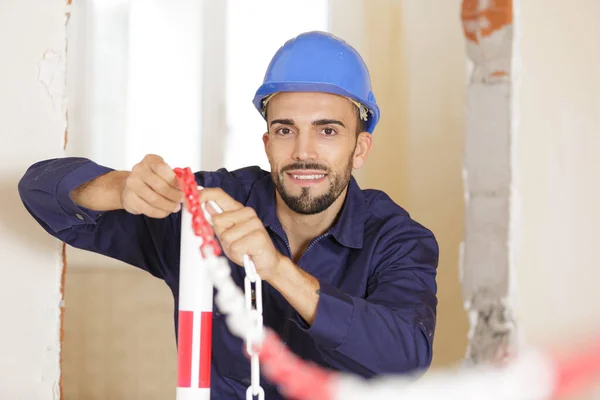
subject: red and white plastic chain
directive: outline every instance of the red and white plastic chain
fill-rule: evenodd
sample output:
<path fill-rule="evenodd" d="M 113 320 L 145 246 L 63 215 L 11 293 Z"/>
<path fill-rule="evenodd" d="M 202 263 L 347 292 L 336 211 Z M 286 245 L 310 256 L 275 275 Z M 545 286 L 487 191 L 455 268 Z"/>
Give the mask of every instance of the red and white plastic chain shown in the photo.
<path fill-rule="evenodd" d="M 216 257 L 220 256 L 222 252 L 221 248 L 215 238 L 213 229 L 203 214 L 202 206 L 199 202 L 199 193 L 194 175 L 189 168 L 185 169 L 177 168 L 174 171 L 177 177 L 180 187 L 184 194 L 185 205 L 192 216 L 192 227 L 194 234 L 202 239 L 202 243 L 200 248 L 203 258 L 206 258 L 206 253 L 207 249 L 212 250 L 212 254 Z"/>

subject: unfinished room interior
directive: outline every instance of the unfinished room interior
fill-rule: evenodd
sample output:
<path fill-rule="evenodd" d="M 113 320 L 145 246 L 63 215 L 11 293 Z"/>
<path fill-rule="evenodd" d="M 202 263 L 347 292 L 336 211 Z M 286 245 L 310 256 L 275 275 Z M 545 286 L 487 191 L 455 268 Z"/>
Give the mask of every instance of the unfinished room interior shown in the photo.
<path fill-rule="evenodd" d="M 600 399 L 600 233 L 600 27 L 600 0 L 3 0 L 0 5 L 0 123 L 4 145 L 0 147 L 0 266 L 6 287 L 0 294 L 0 313 L 4 320 L 0 344 L 0 398 L 29 400 L 388 399 Z M 164 193 L 179 193 L 178 202 Z"/>

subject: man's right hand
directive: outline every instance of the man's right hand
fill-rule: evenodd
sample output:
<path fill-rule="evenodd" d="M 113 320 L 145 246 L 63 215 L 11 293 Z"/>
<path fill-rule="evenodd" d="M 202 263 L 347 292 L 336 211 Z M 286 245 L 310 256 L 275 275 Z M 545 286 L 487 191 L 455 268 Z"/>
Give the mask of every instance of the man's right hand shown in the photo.
<path fill-rule="evenodd" d="M 122 207 L 127 211 L 133 214 L 142 214 L 154 218 L 163 218 L 174 212 L 178 212 L 181 208 L 181 203 L 184 197 L 183 193 L 179 188 L 176 176 L 172 169 L 160 156 L 154 155 L 146 155 L 143 160 L 134 166 L 124 182 L 121 194 L 121 199 Z"/>

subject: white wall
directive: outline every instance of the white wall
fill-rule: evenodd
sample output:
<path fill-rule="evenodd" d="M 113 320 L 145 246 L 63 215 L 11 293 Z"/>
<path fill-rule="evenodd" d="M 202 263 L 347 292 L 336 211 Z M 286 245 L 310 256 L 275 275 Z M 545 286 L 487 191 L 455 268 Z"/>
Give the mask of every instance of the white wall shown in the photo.
<path fill-rule="evenodd" d="M 78 0 L 72 7 L 72 18 L 69 24 L 69 64 L 68 87 L 72 105 L 70 119 L 73 130 L 72 146 L 67 150 L 69 155 L 87 157 L 101 164 L 118 169 L 129 169 L 149 153 L 160 154 L 174 166 L 188 166 L 199 170 L 202 151 L 201 131 L 203 122 L 202 113 L 204 34 L 203 7 L 209 8 L 209 3 L 192 0 L 167 1 L 163 0 Z"/>
<path fill-rule="evenodd" d="M 529 340 L 535 343 L 555 341 L 568 346 L 593 335 L 600 326 L 600 290 L 600 259 L 598 255 L 600 216 L 600 4 L 597 0 L 564 1 L 560 0 L 522 0 L 517 11 L 518 43 L 516 52 L 518 80 L 515 84 L 514 107 L 518 113 L 514 126 L 514 165 L 513 202 L 519 212 L 513 216 L 511 246 L 514 250 L 513 267 L 515 272 L 519 301 L 519 322 Z"/>
<path fill-rule="evenodd" d="M 69 93 L 69 125 L 70 139 L 67 151 L 68 156 L 88 157 L 101 164 L 119 169 L 125 167 L 127 150 L 125 143 L 127 108 L 128 56 L 129 0 L 106 1 L 100 0 L 78 0 L 71 5 L 71 15 L 67 29 L 69 44 L 67 85 Z"/>
<path fill-rule="evenodd" d="M 126 161 L 125 168 L 129 169 L 148 153 L 159 154 L 172 166 L 190 167 L 195 170 L 200 169 L 202 108 L 202 65 L 204 61 L 202 54 L 202 2 L 195 0 L 129 0 L 128 63 L 127 96 Z"/>
<path fill-rule="evenodd" d="M 4 0 L 0 9 L 0 48 L 3 52 L 0 67 L 0 112 L 2 145 L 0 151 L 0 269 L 4 284 L 0 296 L 0 314 L 3 318 L 0 333 L 0 399 L 52 399 L 58 397 L 59 369 L 59 317 L 61 296 L 59 283 L 62 269 L 58 243 L 47 235 L 27 214 L 18 197 L 17 182 L 30 164 L 40 159 L 63 155 L 63 141 L 66 124 L 65 110 L 63 104 L 66 33 L 65 26 L 65 1 Z"/>

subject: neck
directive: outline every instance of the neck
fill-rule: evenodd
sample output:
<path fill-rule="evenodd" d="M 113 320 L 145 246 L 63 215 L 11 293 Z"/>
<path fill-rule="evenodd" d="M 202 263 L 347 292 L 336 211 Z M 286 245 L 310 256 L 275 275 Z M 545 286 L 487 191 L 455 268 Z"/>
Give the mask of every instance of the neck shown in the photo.
<path fill-rule="evenodd" d="M 334 223 L 344 203 L 348 188 L 346 188 L 330 206 L 325 210 L 317 214 L 309 215 L 305 215 L 297 213 L 288 207 L 278 193 L 276 195 L 276 208 L 278 218 L 288 238 L 294 262 L 296 261 L 309 245 L 313 239 L 327 232 Z"/>

